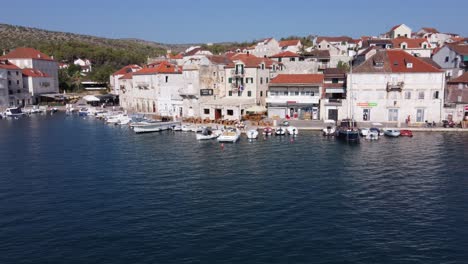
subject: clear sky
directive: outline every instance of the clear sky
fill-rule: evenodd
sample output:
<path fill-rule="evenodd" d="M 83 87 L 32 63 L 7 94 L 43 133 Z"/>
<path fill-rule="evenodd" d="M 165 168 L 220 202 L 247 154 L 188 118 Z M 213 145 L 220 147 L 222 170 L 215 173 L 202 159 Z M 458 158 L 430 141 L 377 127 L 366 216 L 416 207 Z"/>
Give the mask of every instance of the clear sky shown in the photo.
<path fill-rule="evenodd" d="M 363 35 L 376 35 L 387 31 L 394 25 L 404 23 L 416 31 L 423 27 L 434 27 L 443 32 L 452 32 L 468 36 L 468 0 L 392 0 L 388 1 L 378 0 L 326 0 L 319 1 L 307 0 L 227 0 L 129 0 L 125 1 L 93 0 L 64 1 L 54 0 L 23 0 L 2 2 L 0 10 L 0 23 L 20 25 L 59 31 L 87 34 L 98 36 L 116 38 L 137 38 L 167 43 L 198 43 L 232 41 L 249 41 L 270 36 L 278 38 L 294 35 L 327 35 L 331 36 L 344 35 L 355 37 Z"/>

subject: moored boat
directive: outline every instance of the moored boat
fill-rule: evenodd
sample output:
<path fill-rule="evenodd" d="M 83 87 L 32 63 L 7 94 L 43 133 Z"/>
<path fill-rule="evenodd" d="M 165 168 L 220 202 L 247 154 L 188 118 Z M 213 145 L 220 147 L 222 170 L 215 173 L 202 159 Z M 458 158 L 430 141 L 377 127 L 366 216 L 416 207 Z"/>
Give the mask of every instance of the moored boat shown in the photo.
<path fill-rule="evenodd" d="M 324 136 L 335 136 L 336 130 L 336 124 L 334 120 L 325 120 L 324 123 L 324 128 L 322 129 L 323 135 Z"/>
<path fill-rule="evenodd" d="M 411 130 L 407 130 L 408 129 L 404 130 L 401 130 L 400 132 L 400 136 L 413 137 L 413 134 Z"/>
<path fill-rule="evenodd" d="M 275 135 L 280 136 L 282 136 L 286 134 L 286 128 L 281 126 L 275 129 Z"/>
<path fill-rule="evenodd" d="M 274 130 L 270 127 L 265 127 L 263 130 L 263 135 L 270 136 L 268 135 L 272 135 L 273 131 Z"/>
<path fill-rule="evenodd" d="M 142 133 L 157 132 L 165 130 L 167 130 L 173 126 L 176 125 L 180 125 L 180 122 L 174 121 L 164 122 L 158 121 L 154 121 L 156 122 L 141 122 L 137 124 L 133 124 L 133 129 L 135 133 Z"/>
<path fill-rule="evenodd" d="M 234 128 L 228 128 L 217 138 L 218 142 L 227 142 L 234 143 L 239 140 L 241 134 L 239 130 Z"/>
<path fill-rule="evenodd" d="M 385 129 L 384 132 L 385 136 L 392 137 L 399 137 L 400 135 L 400 130 L 394 129 Z"/>
<path fill-rule="evenodd" d="M 207 127 L 204 127 L 201 132 L 197 132 L 196 135 L 196 139 L 199 140 L 209 140 L 217 138 L 220 135 L 215 133 L 214 132 L 211 128 Z"/>
<path fill-rule="evenodd" d="M 12 108 L 7 108 L 4 113 L 5 118 L 6 117 L 10 117 L 15 118 L 23 116 L 24 114 L 21 109 L 20 107 L 10 107 Z"/>
<path fill-rule="evenodd" d="M 251 129 L 246 132 L 248 139 L 255 139 L 257 138 L 259 133 L 258 133 L 257 129 Z"/>
<path fill-rule="evenodd" d="M 336 134 L 338 138 L 339 139 L 350 142 L 358 142 L 360 137 L 359 135 L 359 131 L 356 127 L 356 122 L 353 120 L 348 119 L 344 119 L 341 123 L 339 128 L 337 130 Z"/>
<path fill-rule="evenodd" d="M 293 126 L 288 126 L 286 130 L 287 130 L 288 134 L 292 136 L 297 136 L 299 132 L 298 128 Z"/>

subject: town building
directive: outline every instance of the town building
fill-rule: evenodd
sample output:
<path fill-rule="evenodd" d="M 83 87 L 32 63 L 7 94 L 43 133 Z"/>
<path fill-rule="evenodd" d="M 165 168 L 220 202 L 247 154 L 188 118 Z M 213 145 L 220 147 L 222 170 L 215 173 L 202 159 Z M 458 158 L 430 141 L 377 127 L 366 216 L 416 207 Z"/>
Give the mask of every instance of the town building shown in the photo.
<path fill-rule="evenodd" d="M 21 107 L 31 103 L 31 97 L 29 93 L 29 90 L 24 88 L 23 83 L 22 70 L 17 66 L 9 61 L 4 59 L 0 59 L 0 106 L 7 107 Z"/>
<path fill-rule="evenodd" d="M 266 101 L 268 108 L 268 116 L 271 118 L 281 118 L 307 120 L 318 120 L 320 117 L 320 101 L 324 78 L 323 74 L 280 74 L 269 82 L 268 95 Z"/>
<path fill-rule="evenodd" d="M 267 38 L 258 42 L 247 50 L 249 53 L 258 57 L 268 57 L 278 53 L 281 51 L 281 48 L 278 41 L 276 39 L 272 38 Z"/>
<path fill-rule="evenodd" d="M 433 48 L 432 45 L 424 38 L 415 38 L 397 37 L 399 38 L 392 39 L 392 44 L 393 48 L 397 49 L 401 49 L 414 56 L 421 57 L 425 57 L 430 58 L 432 54 L 432 51 L 435 46 Z"/>
<path fill-rule="evenodd" d="M 113 73 L 110 77 L 110 89 L 113 94 L 119 95 L 120 93 L 121 87 L 124 85 L 120 83 L 120 78 L 129 73 L 132 73 L 138 71 L 142 69 L 142 67 L 136 64 L 132 64 L 124 67 Z"/>
<path fill-rule="evenodd" d="M 440 122 L 442 118 L 444 95 L 445 77 L 444 72 L 430 64 L 401 50 L 379 50 L 376 54 L 359 66 L 353 69 L 351 74 L 347 76 L 348 100 L 352 116 L 359 122 L 388 122 L 397 125 L 406 122 L 413 124 L 423 124 L 427 120 L 431 122 Z"/>
<path fill-rule="evenodd" d="M 452 120 L 456 122 L 464 121 L 468 121 L 468 72 L 466 72 L 459 77 L 449 80 L 447 83 L 445 98 L 445 120 Z"/>
<path fill-rule="evenodd" d="M 273 60 L 279 63 L 282 73 L 289 74 L 295 74 L 315 73 L 324 72 L 322 71 L 330 66 L 330 52 L 327 50 L 320 50 L 315 49 L 301 54 L 295 53 L 288 51 L 281 52 L 270 57 Z"/>
<path fill-rule="evenodd" d="M 85 74 L 88 73 L 90 73 L 92 70 L 92 64 L 90 60 L 89 59 L 85 59 L 77 58 L 73 63 L 81 68 L 81 72 Z"/>
<path fill-rule="evenodd" d="M 52 94 L 56 92 L 55 88 L 53 87 L 54 79 L 49 75 L 39 70 L 26 68 L 27 69 L 22 69 L 22 76 L 24 89 L 29 91 L 32 100 L 32 104 L 39 104 L 41 101 L 41 95 Z"/>
<path fill-rule="evenodd" d="M 323 71 L 324 76 L 324 80 L 321 99 L 320 111 L 321 115 L 321 119 L 326 120 L 333 120 L 337 121 L 350 117 L 348 109 L 348 105 L 346 99 L 347 90 L 346 79 L 347 74 L 344 69 L 332 68 L 328 68 Z"/>
<path fill-rule="evenodd" d="M 302 50 L 303 46 L 300 40 L 298 39 L 294 39 L 292 40 L 283 40 L 279 42 L 279 46 L 280 46 L 282 52 L 287 52 L 287 51 L 291 52 L 296 53 L 300 52 Z"/>
<path fill-rule="evenodd" d="M 468 45 L 463 42 L 461 43 L 447 44 L 434 53 L 432 59 L 446 71 L 446 75 L 448 80 L 455 78 L 461 75 L 468 70 Z"/>
<path fill-rule="evenodd" d="M 411 38 L 412 36 L 412 32 L 411 28 L 410 28 L 404 24 L 400 24 L 391 28 L 389 32 L 386 33 L 386 37 L 392 39 L 398 38 L 400 37 Z"/>
<path fill-rule="evenodd" d="M 0 59 L 6 59 L 17 66 L 22 69 L 28 68 L 29 69 L 35 69 L 40 71 L 52 77 L 53 81 L 51 91 L 59 92 L 58 71 L 59 64 L 47 55 L 35 49 L 31 48 L 17 48 L 9 53 L 0 57 Z"/>

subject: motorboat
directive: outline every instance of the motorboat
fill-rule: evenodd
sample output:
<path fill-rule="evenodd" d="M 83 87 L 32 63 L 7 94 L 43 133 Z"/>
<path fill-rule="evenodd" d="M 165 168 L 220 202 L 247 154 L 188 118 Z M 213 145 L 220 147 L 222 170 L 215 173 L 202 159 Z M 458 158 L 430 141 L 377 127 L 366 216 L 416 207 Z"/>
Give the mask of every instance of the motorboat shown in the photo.
<path fill-rule="evenodd" d="M 297 136 L 299 132 L 298 128 L 293 126 L 288 126 L 286 129 L 289 135 L 293 136 Z"/>
<path fill-rule="evenodd" d="M 358 142 L 359 140 L 359 131 L 356 127 L 356 122 L 353 120 L 348 119 L 344 119 L 341 123 L 339 128 L 337 130 L 336 134 L 339 140 L 340 139 L 349 142 Z"/>
<path fill-rule="evenodd" d="M 117 114 L 119 115 L 110 116 L 106 119 L 106 123 L 111 124 L 122 125 L 129 124 L 131 121 L 132 120 L 128 115 L 124 114 Z"/>
<path fill-rule="evenodd" d="M 240 136 L 241 135 L 240 130 L 233 128 L 228 128 L 217 138 L 218 142 L 229 142 L 234 143 L 239 140 Z"/>
<path fill-rule="evenodd" d="M 359 131 L 360 135 L 364 137 L 365 137 L 369 134 L 370 130 L 369 128 L 360 128 Z"/>
<path fill-rule="evenodd" d="M 207 127 L 204 127 L 201 132 L 196 133 L 196 139 L 199 140 L 209 140 L 217 138 L 220 135 L 218 134 L 213 132 L 211 128 Z"/>
<path fill-rule="evenodd" d="M 79 116 L 88 116 L 88 109 L 86 108 L 80 108 L 78 112 Z"/>
<path fill-rule="evenodd" d="M 285 127 L 281 126 L 275 129 L 275 135 L 280 136 L 285 135 L 287 130 Z"/>
<path fill-rule="evenodd" d="M 377 130 L 379 132 L 379 136 L 384 136 L 383 125 L 382 123 L 374 122 L 376 123 L 372 123 L 372 128 L 371 126 L 370 130 Z"/>
<path fill-rule="evenodd" d="M 273 131 L 274 130 L 270 127 L 265 127 L 263 130 L 263 135 L 270 136 L 268 135 L 272 135 Z"/>
<path fill-rule="evenodd" d="M 191 126 L 183 125 L 181 127 L 181 131 L 184 132 L 191 132 L 192 131 L 192 127 Z"/>
<path fill-rule="evenodd" d="M 369 129 L 365 137 L 368 140 L 375 140 L 379 139 L 379 131 L 371 128 L 372 129 Z"/>
<path fill-rule="evenodd" d="M 180 125 L 180 122 L 174 121 L 164 122 L 158 121 L 154 121 L 156 122 L 146 122 L 146 124 L 145 125 L 142 121 L 141 123 L 133 126 L 133 129 L 135 133 L 144 133 L 157 132 L 165 130 L 167 130 L 172 127 L 176 125 Z"/>
<path fill-rule="evenodd" d="M 400 130 L 394 129 L 386 129 L 384 130 L 384 134 L 385 136 L 394 137 L 399 137 L 401 133 Z"/>
<path fill-rule="evenodd" d="M 195 132 L 198 133 L 202 132 L 203 128 L 204 127 L 198 126 L 192 126 L 191 128 L 191 132 Z"/>
<path fill-rule="evenodd" d="M 324 136 L 334 136 L 336 132 L 336 124 L 334 120 L 325 120 L 324 122 L 324 126 L 326 126 L 322 129 L 323 135 Z"/>
<path fill-rule="evenodd" d="M 400 136 L 414 137 L 413 136 L 413 134 L 411 130 L 401 130 L 400 132 Z"/>
<path fill-rule="evenodd" d="M 248 139 L 256 139 L 258 137 L 258 133 L 259 134 L 257 129 L 251 129 L 246 132 Z"/>
<path fill-rule="evenodd" d="M 57 107 L 53 107 L 52 109 L 51 107 L 51 113 L 55 113 L 58 112 L 58 108 Z"/>
<path fill-rule="evenodd" d="M 172 128 L 173 131 L 182 131 L 182 126 L 178 125 L 174 126 Z"/>
<path fill-rule="evenodd" d="M 24 114 L 21 109 L 20 107 L 13 107 L 11 108 L 7 108 L 4 113 L 4 116 L 7 117 L 11 117 L 15 118 L 23 116 Z"/>

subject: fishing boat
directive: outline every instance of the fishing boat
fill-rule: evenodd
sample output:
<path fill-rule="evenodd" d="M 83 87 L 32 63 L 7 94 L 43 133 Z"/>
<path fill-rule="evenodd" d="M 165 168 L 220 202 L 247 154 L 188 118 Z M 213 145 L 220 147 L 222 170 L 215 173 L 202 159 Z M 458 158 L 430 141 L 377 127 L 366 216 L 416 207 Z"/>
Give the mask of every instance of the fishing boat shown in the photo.
<path fill-rule="evenodd" d="M 263 135 L 268 136 L 272 135 L 273 131 L 274 130 L 270 127 L 265 127 L 263 130 Z"/>
<path fill-rule="evenodd" d="M 228 128 L 217 138 L 218 142 L 227 142 L 234 143 L 239 140 L 240 136 L 240 130 L 233 128 Z"/>
<path fill-rule="evenodd" d="M 281 126 L 275 129 L 275 135 L 280 136 L 282 136 L 286 134 L 286 128 L 282 126 Z"/>
<path fill-rule="evenodd" d="M 293 136 L 297 136 L 299 132 L 299 129 L 298 131 L 297 127 L 292 126 L 288 126 L 286 129 L 289 135 Z"/>
<path fill-rule="evenodd" d="M 336 132 L 336 122 L 333 120 L 325 120 L 324 122 L 324 126 L 326 126 L 322 129 L 323 135 L 324 136 L 334 136 Z"/>
<path fill-rule="evenodd" d="M 411 130 L 401 130 L 400 132 L 400 136 L 413 137 L 413 134 Z"/>
<path fill-rule="evenodd" d="M 199 140 L 209 140 L 217 138 L 220 135 L 215 133 L 214 132 L 211 128 L 207 127 L 204 127 L 201 132 L 196 133 L 196 139 Z"/>
<path fill-rule="evenodd" d="M 357 128 L 356 130 L 356 122 L 350 119 L 344 119 L 340 124 L 340 126 L 337 131 L 337 136 L 339 139 L 344 140 L 350 142 L 358 142 L 359 140 L 359 132 Z"/>
<path fill-rule="evenodd" d="M 256 139 L 258 137 L 258 133 L 259 134 L 257 129 L 251 129 L 246 132 L 248 139 Z"/>
<path fill-rule="evenodd" d="M 394 129 L 385 129 L 384 131 L 384 135 L 390 137 L 399 137 L 401 133 L 400 130 Z"/>

